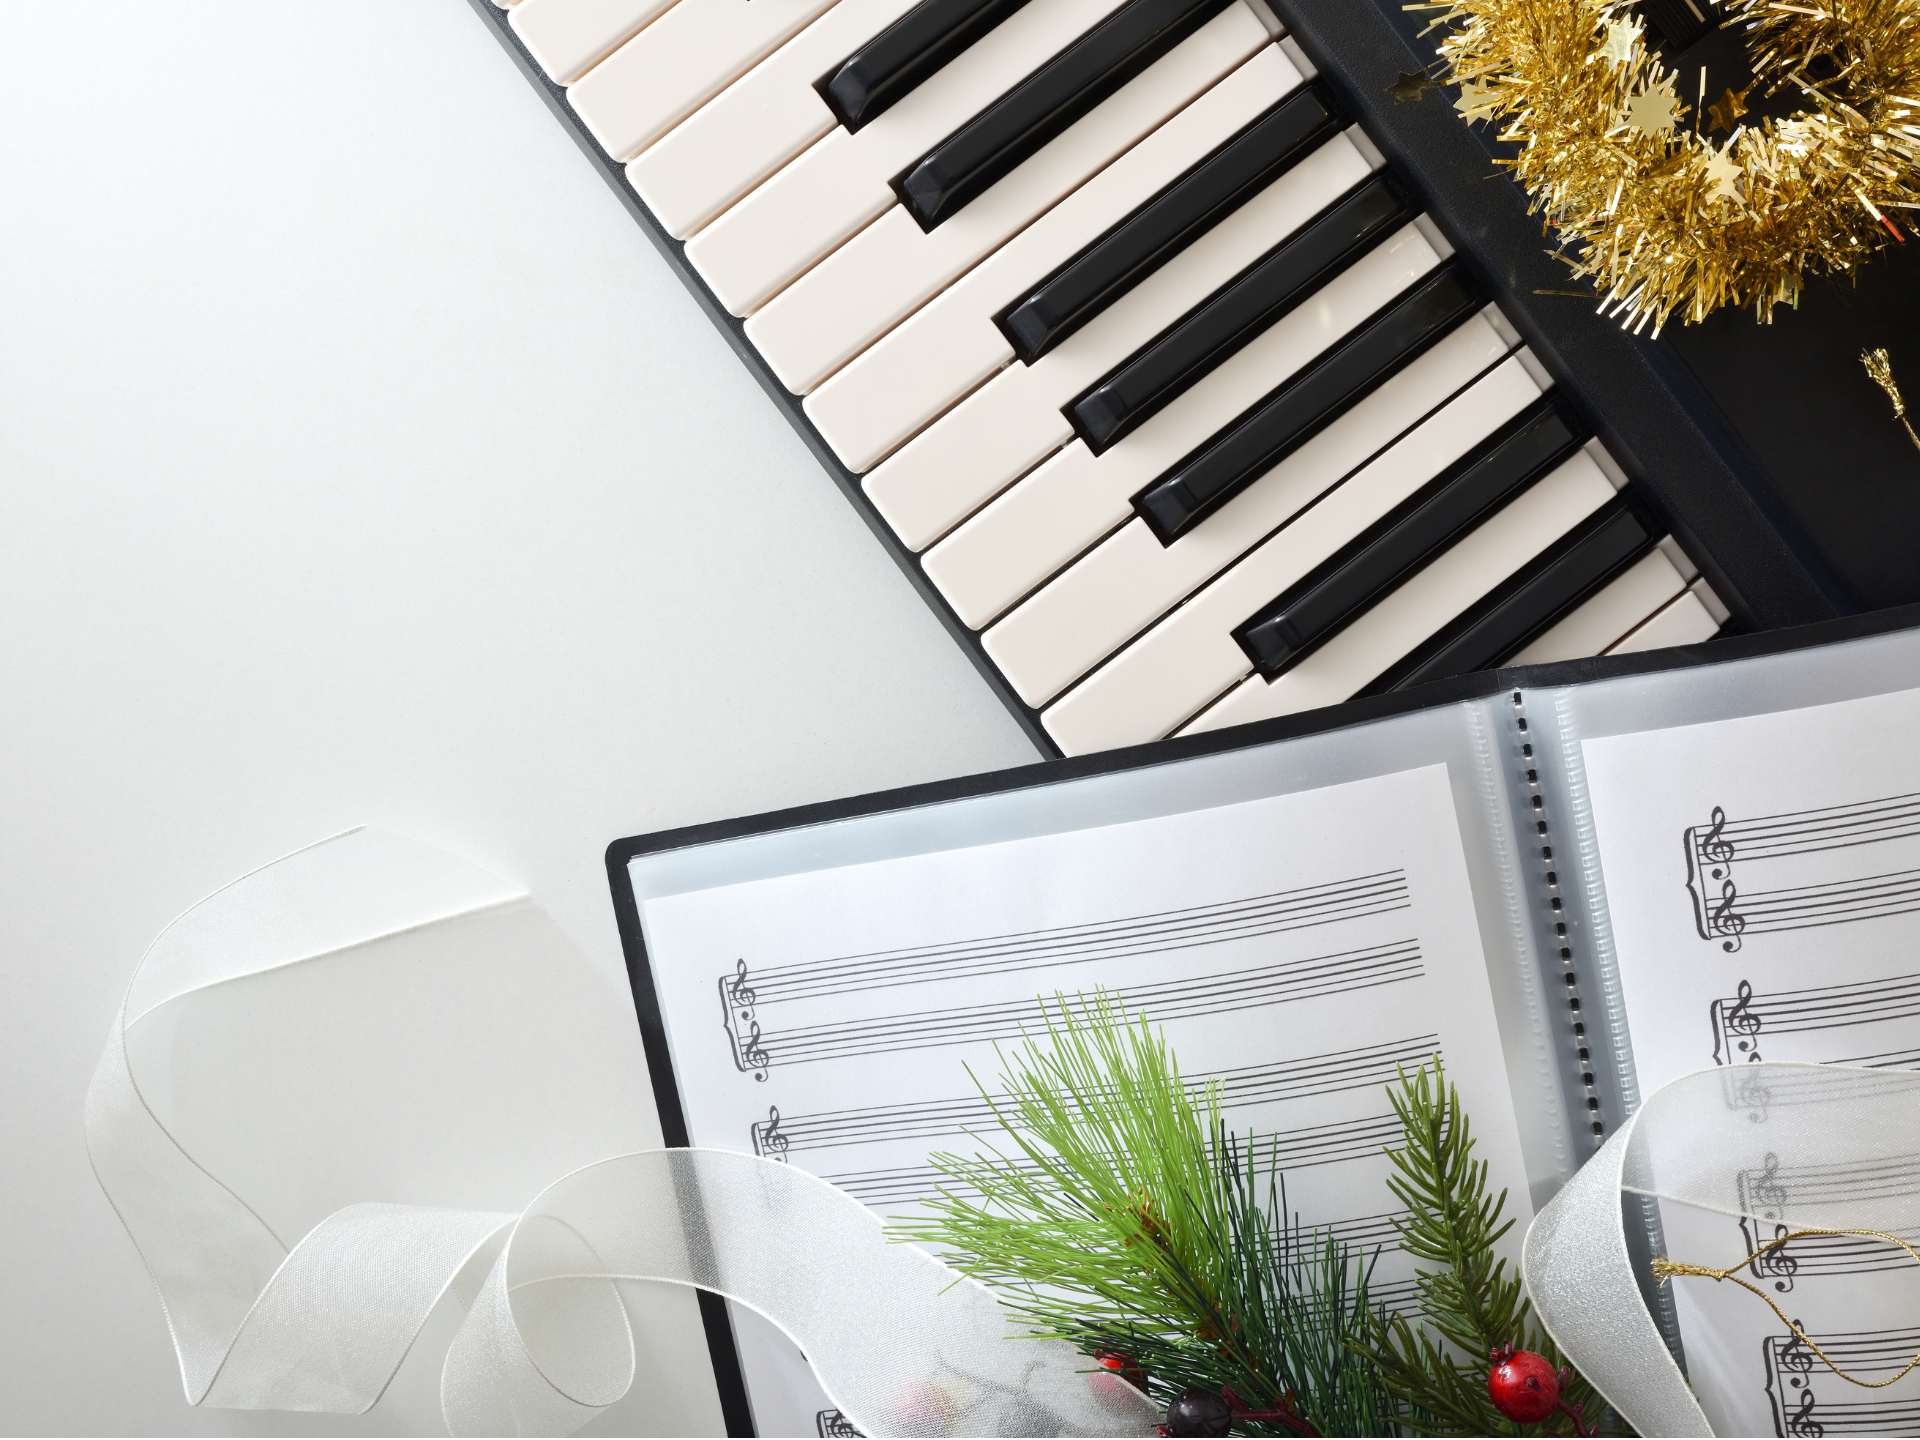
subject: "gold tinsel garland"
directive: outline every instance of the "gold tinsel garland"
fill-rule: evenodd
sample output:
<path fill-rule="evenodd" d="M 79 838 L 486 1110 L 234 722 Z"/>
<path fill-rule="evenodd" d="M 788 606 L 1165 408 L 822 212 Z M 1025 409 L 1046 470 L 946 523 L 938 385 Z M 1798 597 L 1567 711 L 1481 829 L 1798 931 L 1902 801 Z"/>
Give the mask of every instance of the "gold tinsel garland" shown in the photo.
<path fill-rule="evenodd" d="M 1676 74 L 1652 56 L 1628 5 L 1618 0 L 1445 0 L 1405 8 L 1443 11 L 1436 23 L 1453 26 L 1440 48 L 1466 119 L 1498 124 L 1500 137 L 1523 146 L 1508 165 L 1562 241 L 1561 256 L 1602 295 L 1601 310 L 1639 331 L 1652 321 L 1655 334 L 1676 310 L 1690 324 L 1726 304 L 1751 305 L 1765 321 L 1775 303 L 1797 304 L 1804 274 L 1849 272 L 1883 244 L 1906 240 L 1908 213 L 1920 209 L 1920 0 L 1729 0 L 1717 5 L 1723 23 L 1742 28 L 1756 86 L 1798 97 L 1799 114 L 1736 125 L 1752 87 L 1706 105 L 1704 71 L 1690 121 Z"/>

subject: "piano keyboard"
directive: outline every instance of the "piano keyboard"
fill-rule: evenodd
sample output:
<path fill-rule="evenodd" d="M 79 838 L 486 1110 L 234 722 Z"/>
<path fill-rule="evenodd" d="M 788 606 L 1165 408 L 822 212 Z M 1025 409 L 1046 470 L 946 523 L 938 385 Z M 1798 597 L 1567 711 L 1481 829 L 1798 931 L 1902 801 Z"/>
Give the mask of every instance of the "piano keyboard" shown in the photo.
<path fill-rule="evenodd" d="M 1692 643 L 1716 634 L 1729 612 L 1415 199 L 1259 0 L 497 0 L 510 36 L 644 211 L 828 462 L 1033 733 L 1071 755 L 1276 716 L 1480 669 Z"/>

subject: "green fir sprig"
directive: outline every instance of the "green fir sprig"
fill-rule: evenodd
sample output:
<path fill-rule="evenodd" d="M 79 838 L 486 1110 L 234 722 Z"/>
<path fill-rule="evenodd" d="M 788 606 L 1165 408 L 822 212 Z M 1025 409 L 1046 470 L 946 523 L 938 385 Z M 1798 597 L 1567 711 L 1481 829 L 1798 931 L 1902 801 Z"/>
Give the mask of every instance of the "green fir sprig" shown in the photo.
<path fill-rule="evenodd" d="M 1004 1097 L 980 1089 L 1018 1150 L 1012 1155 L 975 1136 L 985 1154 L 935 1154 L 932 1162 L 947 1177 L 927 1219 L 896 1225 L 896 1237 L 932 1245 L 964 1272 L 994 1287 L 1036 1335 L 1064 1339 L 1091 1355 L 1123 1356 L 1162 1404 L 1189 1387 L 1232 1390 L 1246 1410 L 1277 1413 L 1272 1421 L 1238 1423 L 1248 1433 L 1394 1434 L 1394 1403 L 1359 1341 L 1385 1322 L 1368 1308 L 1369 1265 L 1326 1233 L 1306 1230 L 1288 1214 L 1277 1168 L 1257 1165 L 1254 1143 L 1231 1136 L 1221 1118 L 1222 1085 L 1185 1083 L 1163 1039 L 1143 1022 L 1130 1026 L 1104 992 L 1074 1007 L 1057 995 L 1044 1045 L 1029 1039 L 1012 1058 L 1002 1053 Z"/>
<path fill-rule="evenodd" d="M 1487 1385 L 1490 1352 L 1501 1345 L 1536 1352 L 1560 1370 L 1568 1364 L 1542 1327 L 1533 1320 L 1521 1277 L 1495 1250 L 1516 1222 L 1502 1217 L 1508 1192 L 1488 1195 L 1488 1162 L 1474 1159 L 1470 1122 L 1455 1087 L 1445 1080 L 1438 1055 L 1411 1078 L 1403 1072 L 1387 1093 L 1403 1128 L 1403 1147 L 1387 1153 L 1395 1171 L 1387 1184 L 1408 1215 L 1397 1223 L 1402 1248 L 1417 1261 L 1418 1328 L 1404 1316 L 1369 1312 L 1370 1333 L 1363 1347 L 1404 1409 L 1401 1422 L 1415 1432 L 1440 1436 L 1559 1435 L 1619 1429 L 1619 1422 L 1584 1377 L 1569 1370 L 1560 1392 L 1566 1407 L 1538 1425 L 1520 1426 L 1505 1418 L 1492 1404 Z"/>

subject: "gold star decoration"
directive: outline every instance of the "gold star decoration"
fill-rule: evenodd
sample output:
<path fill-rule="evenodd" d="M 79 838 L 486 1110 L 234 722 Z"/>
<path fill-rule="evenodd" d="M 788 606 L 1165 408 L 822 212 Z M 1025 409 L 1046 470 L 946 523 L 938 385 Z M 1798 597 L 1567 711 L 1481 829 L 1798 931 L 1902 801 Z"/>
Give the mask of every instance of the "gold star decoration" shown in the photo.
<path fill-rule="evenodd" d="M 1710 182 L 1709 199 L 1725 198 L 1735 200 L 1740 196 L 1735 182 L 1742 175 L 1742 167 L 1730 156 L 1730 147 L 1713 152 L 1706 166 L 1706 175 Z"/>
<path fill-rule="evenodd" d="M 1600 51 L 1603 58 L 1616 64 L 1627 64 L 1630 60 L 1634 44 L 1641 37 L 1641 26 L 1639 22 L 1613 21 L 1606 25 L 1607 37 Z"/>
<path fill-rule="evenodd" d="M 1625 113 L 1628 124 L 1648 135 L 1659 136 L 1675 126 L 1678 103 L 1673 95 L 1655 88 L 1636 93 L 1629 102 Z"/>
<path fill-rule="evenodd" d="M 1461 92 L 1454 106 L 1462 117 L 1469 122 L 1490 118 L 1498 99 L 1496 88 L 1492 85 L 1479 82 L 1469 82 L 1461 87 Z"/>
<path fill-rule="evenodd" d="M 1400 72 L 1396 83 L 1386 88 L 1385 93 L 1392 95 L 1397 103 L 1422 100 L 1426 91 L 1437 87 L 1437 82 L 1433 81 L 1424 72 Z"/>
<path fill-rule="evenodd" d="M 1730 88 L 1726 89 L 1721 99 L 1707 107 L 1711 130 L 1730 131 L 1739 117 L 1747 113 L 1748 107 L 1743 103 L 1752 86 L 1736 93 Z"/>

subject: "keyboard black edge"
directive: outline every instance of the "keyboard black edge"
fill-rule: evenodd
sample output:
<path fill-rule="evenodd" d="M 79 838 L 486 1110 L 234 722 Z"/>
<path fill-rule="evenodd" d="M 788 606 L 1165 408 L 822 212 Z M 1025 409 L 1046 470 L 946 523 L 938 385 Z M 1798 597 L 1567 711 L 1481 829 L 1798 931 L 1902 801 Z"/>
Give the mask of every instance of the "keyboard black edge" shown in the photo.
<path fill-rule="evenodd" d="M 507 11 L 486 0 L 467 0 L 472 10 L 485 21 L 507 54 L 715 326 L 924 601 L 1045 760 L 1058 760 L 1063 753 L 1041 723 L 1040 712 L 1021 699 L 981 647 L 978 636 L 957 617 L 919 566 L 917 556 L 905 547 L 865 496 L 858 476 L 844 467 L 804 413 L 800 398 L 788 392 L 744 335 L 744 321 L 731 315 L 684 258 L 684 246 L 666 233 L 626 183 L 624 166 L 609 159 L 566 102 L 564 89 L 549 81 L 510 27 Z M 750 1428 L 729 1433 L 753 1434 Z"/>
<path fill-rule="evenodd" d="M 1430 213 L 1562 389 L 1595 425 L 1601 440 L 1656 508 L 1735 616 L 1759 629 L 1805 624 L 1852 612 L 1845 588 L 1798 536 L 1770 485 L 1712 402 L 1675 354 L 1656 343 L 1634 339 L 1585 300 L 1533 292 L 1568 288 L 1565 267 L 1547 255 L 1539 219 L 1527 215 L 1525 198 L 1453 112 L 1442 90 L 1415 102 L 1398 103 L 1385 93 L 1401 71 L 1418 71 L 1434 59 L 1431 40 L 1414 45 L 1381 8 L 1354 0 L 1270 0 L 1274 11 L 1319 69 L 1321 78 L 1422 196 Z"/>

